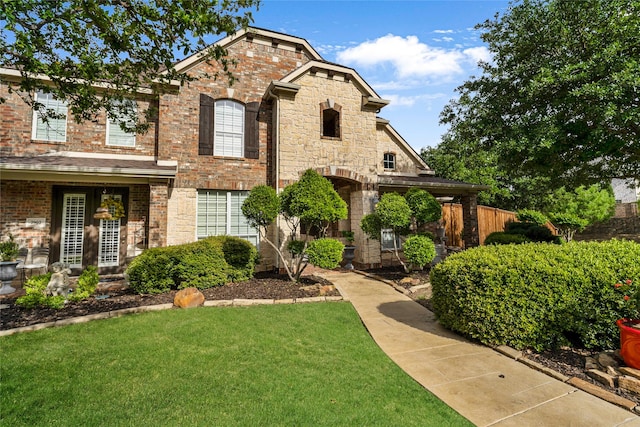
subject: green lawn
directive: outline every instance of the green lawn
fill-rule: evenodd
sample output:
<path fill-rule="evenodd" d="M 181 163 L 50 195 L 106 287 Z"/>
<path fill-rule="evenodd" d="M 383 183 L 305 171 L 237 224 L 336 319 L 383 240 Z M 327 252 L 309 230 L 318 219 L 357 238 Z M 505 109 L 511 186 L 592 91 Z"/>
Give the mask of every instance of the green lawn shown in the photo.
<path fill-rule="evenodd" d="M 9 426 L 95 426 L 189 426 L 193 425 L 212 426 L 310 426 L 329 425 L 352 426 L 444 426 L 472 425 L 420 386 L 396 366 L 373 342 L 349 303 L 318 303 L 312 304 L 206 308 L 153 312 L 21 334 L 0 338 L 0 400 L 1 424 Z"/>

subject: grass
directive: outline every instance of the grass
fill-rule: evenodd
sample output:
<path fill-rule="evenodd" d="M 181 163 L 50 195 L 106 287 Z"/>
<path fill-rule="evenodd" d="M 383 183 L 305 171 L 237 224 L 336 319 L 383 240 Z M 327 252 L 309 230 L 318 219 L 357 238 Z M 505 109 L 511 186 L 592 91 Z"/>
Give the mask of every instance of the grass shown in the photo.
<path fill-rule="evenodd" d="M 75 425 L 144 426 L 200 425 L 207 426 L 314 426 L 329 425 L 352 426 L 455 426 L 471 424 L 400 370 L 372 341 L 349 303 L 329 303 L 246 307 L 203 308 L 154 312 L 21 334 L 0 338 L 0 408 L 0 424 L 10 426 L 64 426 Z"/>

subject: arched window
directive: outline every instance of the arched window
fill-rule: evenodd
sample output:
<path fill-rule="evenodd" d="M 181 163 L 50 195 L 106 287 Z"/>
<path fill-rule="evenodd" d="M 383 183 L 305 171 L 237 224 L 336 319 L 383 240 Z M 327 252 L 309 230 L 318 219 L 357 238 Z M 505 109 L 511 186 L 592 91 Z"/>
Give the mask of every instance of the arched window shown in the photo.
<path fill-rule="evenodd" d="M 215 118 L 214 155 L 218 156 L 237 157 L 243 157 L 244 153 L 244 105 L 230 100 L 219 100 L 215 102 Z"/>
<path fill-rule="evenodd" d="M 321 109 L 322 133 L 322 137 L 329 138 L 341 138 L 341 106 L 329 100 L 320 104 Z"/>
<path fill-rule="evenodd" d="M 383 161 L 383 165 L 384 169 L 394 170 L 396 167 L 396 158 L 394 153 L 386 152 L 388 153 L 384 153 Z"/>

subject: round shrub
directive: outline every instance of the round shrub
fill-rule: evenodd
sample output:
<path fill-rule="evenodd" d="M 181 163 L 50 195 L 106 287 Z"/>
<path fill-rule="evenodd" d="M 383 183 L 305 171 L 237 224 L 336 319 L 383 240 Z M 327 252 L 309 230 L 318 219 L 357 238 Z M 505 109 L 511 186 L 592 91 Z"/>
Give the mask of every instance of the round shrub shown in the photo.
<path fill-rule="evenodd" d="M 223 285 L 229 282 L 246 280 L 252 277 L 257 259 L 257 250 L 250 243 L 236 237 L 228 236 L 213 236 L 191 243 L 161 248 L 153 248 L 146 250 L 131 262 L 126 273 L 131 287 L 138 293 L 163 293 L 173 289 L 180 289 L 190 287 L 202 289 Z"/>
<path fill-rule="evenodd" d="M 308 245 L 306 252 L 310 264 L 325 269 L 332 269 L 338 267 L 341 260 L 344 249 L 344 244 L 335 239 L 327 238 L 322 238 L 311 241 Z"/>
<path fill-rule="evenodd" d="M 518 211 L 516 215 L 518 220 L 522 222 L 528 223 L 532 223 L 540 226 L 544 226 L 548 221 L 547 216 L 541 212 L 534 210 L 524 209 L 519 211 Z"/>
<path fill-rule="evenodd" d="M 80 301 L 87 298 L 92 295 L 95 291 L 99 282 L 99 277 L 96 266 L 89 266 L 85 269 L 84 269 L 78 278 L 76 289 L 67 296 L 70 301 Z"/>
<path fill-rule="evenodd" d="M 518 244 L 522 244 L 530 241 L 528 238 L 521 234 L 509 234 L 505 232 L 492 232 L 485 238 L 484 245 L 499 245 Z"/>
<path fill-rule="evenodd" d="M 615 320 L 632 315 L 621 302 L 619 293 L 615 292 L 614 284 L 624 279 L 640 280 L 640 244 L 628 241 L 613 240 L 606 242 L 576 242 L 564 245 L 529 243 L 521 245 L 487 246 L 471 249 L 451 256 L 433 268 L 431 274 L 434 310 L 440 322 L 446 327 L 490 345 L 506 344 L 519 349 L 532 348 L 539 351 L 565 345 L 594 349 L 608 349 L 617 347 L 619 338 Z"/>
<path fill-rule="evenodd" d="M 53 296 L 45 295 L 45 290 L 51 278 L 52 273 L 45 273 L 47 274 L 30 277 L 25 283 L 24 287 L 26 294 L 16 299 L 16 304 L 21 307 L 30 309 L 41 307 L 57 309 L 63 308 L 65 303 L 65 296 Z"/>
<path fill-rule="evenodd" d="M 550 229 L 545 226 L 541 226 L 531 222 L 509 222 L 505 228 L 505 232 L 509 234 L 518 234 L 523 235 L 529 239 L 529 241 L 538 242 L 554 242 L 556 238 L 552 233 Z"/>
<path fill-rule="evenodd" d="M 403 243 L 403 252 L 406 259 L 413 266 L 421 268 L 431 262 L 436 256 L 436 251 L 434 241 L 425 235 L 412 235 Z"/>

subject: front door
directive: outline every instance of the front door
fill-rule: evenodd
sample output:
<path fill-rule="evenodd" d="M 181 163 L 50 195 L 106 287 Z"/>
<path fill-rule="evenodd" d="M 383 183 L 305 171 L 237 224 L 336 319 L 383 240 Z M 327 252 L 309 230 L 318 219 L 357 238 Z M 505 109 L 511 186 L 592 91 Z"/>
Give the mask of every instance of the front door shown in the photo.
<path fill-rule="evenodd" d="M 124 258 L 126 254 L 126 216 L 128 200 L 128 188 L 66 187 L 54 187 L 54 211 L 52 237 L 52 259 L 66 263 L 71 267 L 74 273 L 78 273 L 89 265 L 97 266 L 100 274 L 105 274 L 121 272 Z M 121 201 L 125 209 L 125 216 L 117 219 L 94 219 L 94 214 L 102 202 L 108 198 Z M 108 208 L 113 211 L 113 205 Z"/>

